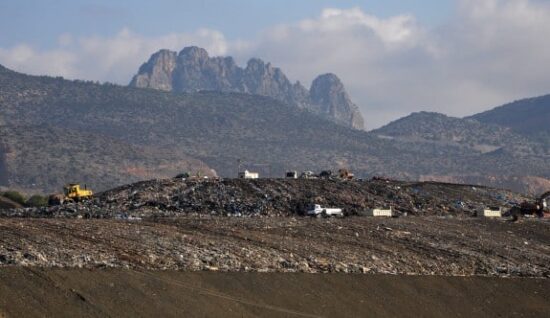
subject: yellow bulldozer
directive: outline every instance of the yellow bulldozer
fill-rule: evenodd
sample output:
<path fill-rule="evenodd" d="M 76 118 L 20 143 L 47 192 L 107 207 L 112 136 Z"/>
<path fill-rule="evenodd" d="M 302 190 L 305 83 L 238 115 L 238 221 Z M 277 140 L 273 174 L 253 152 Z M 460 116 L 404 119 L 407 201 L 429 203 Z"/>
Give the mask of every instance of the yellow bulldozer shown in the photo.
<path fill-rule="evenodd" d="M 93 196 L 93 191 L 87 188 L 86 184 L 82 189 L 79 184 L 71 183 L 63 186 L 63 194 L 56 194 L 50 195 L 49 200 L 49 205 L 58 205 L 66 203 L 75 202 L 79 202 L 91 199 Z"/>

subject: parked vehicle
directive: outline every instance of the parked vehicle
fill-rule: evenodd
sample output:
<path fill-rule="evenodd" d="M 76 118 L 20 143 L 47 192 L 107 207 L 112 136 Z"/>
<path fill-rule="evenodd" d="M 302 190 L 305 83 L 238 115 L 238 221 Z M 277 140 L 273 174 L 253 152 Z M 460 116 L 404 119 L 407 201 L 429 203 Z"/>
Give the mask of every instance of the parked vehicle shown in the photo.
<path fill-rule="evenodd" d="M 289 179 L 297 179 L 298 177 L 298 175 L 297 171 L 287 171 L 285 177 Z"/>
<path fill-rule="evenodd" d="M 337 217 L 342 217 L 344 216 L 343 212 L 341 208 L 329 208 L 323 207 L 319 204 L 315 204 L 308 207 L 307 211 L 307 215 L 319 217 L 330 217 L 334 216 Z"/>

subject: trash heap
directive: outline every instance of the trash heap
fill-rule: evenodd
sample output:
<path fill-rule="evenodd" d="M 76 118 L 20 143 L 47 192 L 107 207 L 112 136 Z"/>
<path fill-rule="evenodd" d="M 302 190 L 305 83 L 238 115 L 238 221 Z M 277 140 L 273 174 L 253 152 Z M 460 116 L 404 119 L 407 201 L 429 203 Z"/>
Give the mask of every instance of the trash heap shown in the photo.
<path fill-rule="evenodd" d="M 196 214 L 205 215 L 248 217 L 260 217 L 304 215 L 308 205 L 313 203 L 325 206 L 342 208 L 346 215 L 364 215 L 367 210 L 372 208 L 391 207 L 397 216 L 414 216 L 433 215 L 474 217 L 477 212 L 487 206 L 502 206 L 505 211 L 517 203 L 531 198 L 506 190 L 477 186 L 427 182 L 409 182 L 389 180 L 342 180 L 331 178 L 306 179 L 205 179 L 173 178 L 169 179 L 145 181 L 127 185 L 101 193 L 90 201 L 43 208 L 35 208 L 0 210 L 0 216 L 62 218 L 107 218 L 130 219 Z"/>

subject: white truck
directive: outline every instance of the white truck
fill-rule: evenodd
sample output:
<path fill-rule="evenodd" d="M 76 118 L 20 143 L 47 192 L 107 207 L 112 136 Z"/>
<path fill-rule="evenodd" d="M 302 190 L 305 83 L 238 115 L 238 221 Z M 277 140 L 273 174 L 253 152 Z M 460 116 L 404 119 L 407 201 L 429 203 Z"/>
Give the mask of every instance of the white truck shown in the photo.
<path fill-rule="evenodd" d="M 314 204 L 314 205 L 309 206 L 307 210 L 307 215 L 318 217 L 329 217 L 333 216 L 338 217 L 343 217 L 344 215 L 341 208 L 330 208 L 322 207 L 322 206 L 318 204 Z"/>

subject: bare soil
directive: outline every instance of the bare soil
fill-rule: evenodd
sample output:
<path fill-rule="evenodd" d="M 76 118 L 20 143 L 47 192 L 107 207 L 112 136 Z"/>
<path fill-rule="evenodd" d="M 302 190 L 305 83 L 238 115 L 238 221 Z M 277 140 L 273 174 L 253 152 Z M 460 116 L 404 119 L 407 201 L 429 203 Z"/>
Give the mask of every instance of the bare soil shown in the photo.
<path fill-rule="evenodd" d="M 60 269 L 50 270 L 16 267 L 5 267 L 0 270 L 0 316 L 11 317 L 547 317 L 550 313 L 550 279 L 512 279 L 473 277 L 406 276 L 337 274 L 227 273 L 160 271 Z"/>

